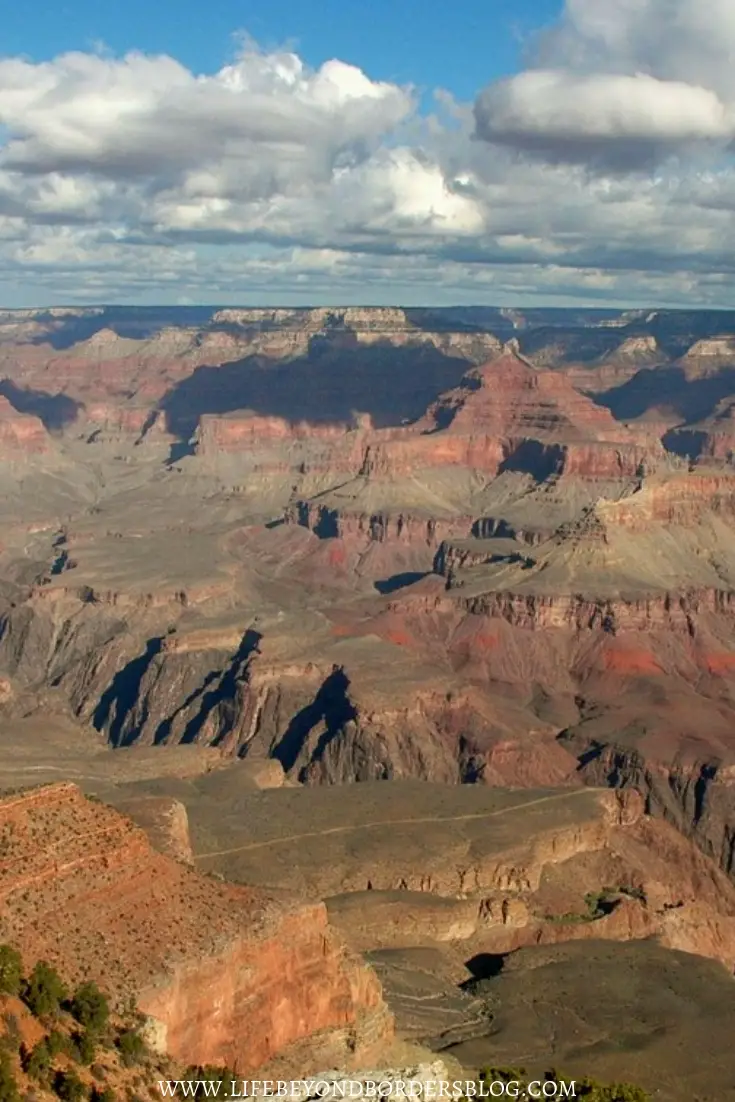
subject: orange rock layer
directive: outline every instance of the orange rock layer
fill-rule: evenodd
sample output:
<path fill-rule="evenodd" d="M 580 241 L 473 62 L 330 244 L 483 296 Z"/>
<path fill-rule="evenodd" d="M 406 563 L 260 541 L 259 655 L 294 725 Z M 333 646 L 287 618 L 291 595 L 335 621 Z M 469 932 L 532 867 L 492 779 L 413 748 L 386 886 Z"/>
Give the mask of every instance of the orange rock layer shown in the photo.
<path fill-rule="evenodd" d="M 0 456 L 7 455 L 11 458 L 19 454 L 42 454 L 51 451 L 51 441 L 41 420 L 35 416 L 19 413 L 6 398 L 0 395 Z"/>
<path fill-rule="evenodd" d="M 0 939 L 19 945 L 27 965 L 40 958 L 52 961 L 69 980 L 92 979 L 121 1001 L 132 995 L 147 1018 L 149 1038 L 159 1049 L 187 1063 L 227 1064 L 243 1074 L 258 1068 L 295 1043 L 314 1034 L 332 1034 L 340 1054 L 363 1050 L 390 1035 L 391 1025 L 376 976 L 349 953 L 328 925 L 325 906 L 276 902 L 265 893 L 206 879 L 187 866 L 153 850 L 143 832 L 109 807 L 88 801 L 74 785 L 63 783 L 26 791 L 0 801 L 0 835 L 5 841 L 0 868 Z"/>

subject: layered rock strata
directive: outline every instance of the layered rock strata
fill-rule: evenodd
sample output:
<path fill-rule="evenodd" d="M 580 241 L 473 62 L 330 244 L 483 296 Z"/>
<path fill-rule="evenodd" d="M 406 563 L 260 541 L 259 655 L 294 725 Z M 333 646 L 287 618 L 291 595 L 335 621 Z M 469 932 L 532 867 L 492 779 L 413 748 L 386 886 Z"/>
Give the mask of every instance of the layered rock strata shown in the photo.
<path fill-rule="evenodd" d="M 0 868 L 1 938 L 19 946 L 27 963 L 46 958 L 72 981 L 92 979 L 123 1003 L 131 996 L 146 1016 L 148 1036 L 162 1051 L 188 1064 L 226 1064 L 244 1074 L 268 1062 L 292 1044 L 312 1035 L 331 1035 L 337 1053 L 360 1052 L 391 1036 L 391 1025 L 375 975 L 347 951 L 328 923 L 324 905 L 277 901 L 262 891 L 233 886 L 199 876 L 188 866 L 154 851 L 142 831 L 109 807 L 85 799 L 75 785 L 59 784 L 17 793 L 0 800 L 0 833 L 4 843 Z"/>

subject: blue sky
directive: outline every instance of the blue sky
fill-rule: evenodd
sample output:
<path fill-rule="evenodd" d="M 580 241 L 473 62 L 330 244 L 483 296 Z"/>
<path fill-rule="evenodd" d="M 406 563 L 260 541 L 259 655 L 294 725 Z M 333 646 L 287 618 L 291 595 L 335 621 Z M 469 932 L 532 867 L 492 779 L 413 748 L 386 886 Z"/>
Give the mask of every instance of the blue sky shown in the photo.
<path fill-rule="evenodd" d="M 104 302 L 253 304 L 455 304 L 731 305 L 735 288 L 735 2 L 728 0 L 408 0 L 266 0 L 258 4 L 229 0 L 39 0 L 4 5 L 0 59 L 0 306 Z"/>
<path fill-rule="evenodd" d="M 556 0 L 401 0 L 265 0 L 259 3 L 231 0 L 37 0 L 33 3 L 7 3 L 3 12 L 0 48 L 5 55 L 26 55 L 35 60 L 47 60 L 66 50 L 90 50 L 102 42 L 117 55 L 131 49 L 171 54 L 196 72 L 215 72 L 233 51 L 232 34 L 244 30 L 267 49 L 289 43 L 314 67 L 333 57 L 360 66 L 376 79 L 415 84 L 423 88 L 445 87 L 460 98 L 470 100 L 490 79 L 516 70 L 524 39 L 557 16 L 562 4 Z"/>

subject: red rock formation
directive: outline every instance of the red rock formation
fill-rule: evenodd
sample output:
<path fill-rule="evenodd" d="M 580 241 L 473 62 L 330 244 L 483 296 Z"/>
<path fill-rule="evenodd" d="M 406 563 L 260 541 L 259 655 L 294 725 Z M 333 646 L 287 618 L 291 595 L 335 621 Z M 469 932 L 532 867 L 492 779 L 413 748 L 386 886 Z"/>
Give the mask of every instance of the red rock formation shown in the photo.
<path fill-rule="evenodd" d="M 335 441 L 343 439 L 347 425 L 313 425 L 306 422 L 291 423 L 282 418 L 262 416 L 252 413 L 237 413 L 223 416 L 204 414 L 194 438 L 198 454 L 205 456 L 215 455 L 220 452 L 245 453 L 257 454 L 260 449 L 304 440 Z M 290 465 L 284 463 L 285 470 Z"/>
<path fill-rule="evenodd" d="M 188 866 L 152 850 L 143 832 L 110 808 L 86 800 L 73 784 L 59 784 L 26 791 L 0 801 L 0 834 L 5 840 L 0 867 L 0 937 L 18 945 L 28 963 L 44 957 L 72 980 L 93 979 L 123 1003 L 131 994 L 148 1018 L 148 1036 L 161 1049 L 185 1063 L 226 1064 L 245 1074 L 261 1066 L 288 1046 L 318 1032 L 332 1033 L 341 1059 L 351 1047 L 359 1051 L 390 1035 L 390 1023 L 375 976 L 347 952 L 328 925 L 324 906 L 275 901 L 265 893 L 202 878 Z"/>
<path fill-rule="evenodd" d="M 580 394 L 562 374 L 535 369 L 511 347 L 499 358 L 468 373 L 462 385 L 440 397 L 423 418 L 403 431 L 376 432 L 368 442 L 363 465 L 369 473 L 404 474 L 423 468 L 461 465 L 494 475 L 504 463 L 518 469 L 587 477 L 627 477 L 635 474 L 643 460 L 660 456 L 663 452 L 657 439 L 645 440 L 615 420 L 609 411 Z"/>
<path fill-rule="evenodd" d="M 16 385 L 55 394 L 62 393 L 84 405 L 96 403 L 130 404 L 152 413 L 167 394 L 200 367 L 215 368 L 257 356 L 262 364 L 310 356 L 310 342 L 316 338 L 327 343 L 335 361 L 334 372 L 338 375 L 340 350 L 352 351 L 370 346 L 427 350 L 457 360 L 481 362 L 501 347 L 492 333 L 434 331 L 410 322 L 402 310 L 380 309 L 322 309 L 314 310 L 225 310 L 214 316 L 212 324 L 223 328 L 164 327 L 150 336 L 145 321 L 139 326 L 145 336 L 123 336 L 106 327 L 67 347 L 57 348 L 41 339 L 46 335 L 53 341 L 60 319 L 8 324 L 5 341 L 0 328 L 0 370 L 10 376 Z M 190 414 L 195 422 L 200 411 L 195 402 Z M 216 372 L 211 381 L 212 393 L 217 392 Z M 135 332 L 135 326 L 128 320 L 126 332 Z"/>
<path fill-rule="evenodd" d="M 714 460 L 732 462 L 735 457 L 735 399 L 728 397 L 720 402 L 711 416 L 693 424 L 679 427 L 673 430 L 667 438 L 667 445 L 678 453 L 703 461 Z"/>
<path fill-rule="evenodd" d="M 0 395 L 0 455 L 10 459 L 26 455 L 35 455 L 47 453 L 52 450 L 52 444 L 41 420 L 33 415 L 19 413 L 6 398 Z"/>
<path fill-rule="evenodd" d="M 704 466 L 691 471 L 682 470 L 668 473 L 664 477 L 648 479 L 636 493 L 615 502 L 606 502 L 600 506 L 600 513 L 612 528 L 619 527 L 632 531 L 644 531 L 653 523 L 669 526 L 678 525 L 688 529 L 694 526 L 707 514 L 731 518 L 735 517 L 735 470 L 712 470 Z"/>
<path fill-rule="evenodd" d="M 470 370 L 461 386 L 441 397 L 416 423 L 400 428 L 374 430 L 366 417 L 357 428 L 345 434 L 345 427 L 286 423 L 283 419 L 237 415 L 203 417 L 198 436 L 200 454 L 212 456 L 218 451 L 251 453 L 259 448 L 313 441 L 321 446 L 317 456 L 311 457 L 308 449 L 294 451 L 284 467 L 327 470 L 335 476 L 410 476 L 419 470 L 447 467 L 465 467 L 493 475 L 507 462 L 516 467 L 592 478 L 633 476 L 644 459 L 661 455 L 660 442 L 648 439 L 640 429 L 635 433 L 615 421 L 610 412 L 583 396 L 559 373 L 537 370 L 511 350 L 482 368 Z M 329 453 L 323 450 L 326 443 L 334 445 Z"/>
<path fill-rule="evenodd" d="M 89 403 L 79 412 L 75 425 L 90 443 L 108 443 L 120 440 L 140 443 L 145 439 L 148 443 L 155 441 L 170 445 L 176 439 L 169 435 L 166 428 L 165 416 L 162 411 L 151 411 L 148 406 L 142 407 L 116 403 L 110 400 L 102 401 L 95 400 Z"/>
<path fill-rule="evenodd" d="M 512 344 L 502 356 L 482 367 L 469 372 L 463 385 L 441 397 L 427 412 L 427 426 L 436 430 L 450 425 L 456 433 L 483 433 L 510 439 L 542 439 L 628 442 L 629 436 L 625 427 L 618 424 L 607 409 L 598 406 L 578 392 L 561 373 L 538 370 L 522 359 Z"/>

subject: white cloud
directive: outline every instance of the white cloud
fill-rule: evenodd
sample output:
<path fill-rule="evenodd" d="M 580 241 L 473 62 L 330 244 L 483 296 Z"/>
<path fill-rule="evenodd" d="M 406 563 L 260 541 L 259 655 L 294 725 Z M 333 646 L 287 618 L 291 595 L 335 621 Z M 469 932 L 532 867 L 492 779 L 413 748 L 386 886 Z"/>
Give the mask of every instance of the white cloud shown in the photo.
<path fill-rule="evenodd" d="M 438 89 L 435 115 L 422 118 L 411 90 L 380 81 L 337 59 L 311 70 L 293 51 L 263 52 L 248 42 L 238 58 L 215 74 L 197 75 L 170 57 L 69 54 L 38 64 L 18 59 L 0 60 L 0 301 L 178 301 L 511 302 L 523 299 L 730 304 L 735 263 L 735 169 L 729 159 L 702 153 L 724 148 L 732 129 L 735 77 L 727 52 L 735 53 L 735 4 L 709 0 L 706 20 L 692 0 L 568 0 L 563 19 L 541 39 L 532 69 L 486 89 L 473 109 Z"/>
<path fill-rule="evenodd" d="M 567 0 L 561 22 L 541 38 L 530 70 L 485 88 L 474 105 L 478 136 L 554 160 L 584 163 L 600 169 L 626 170 L 647 167 L 674 154 L 692 155 L 692 145 L 717 143 L 721 151 L 735 136 L 735 4 L 726 0 L 617 0 L 605 4 L 598 0 Z"/>
<path fill-rule="evenodd" d="M 589 74 L 537 68 L 491 86 L 479 95 L 475 110 L 478 136 L 489 141 L 505 142 L 520 149 L 548 154 L 549 158 L 619 168 L 654 164 L 672 149 L 703 142 L 728 141 L 735 132 L 735 111 L 721 102 L 712 90 L 676 81 L 664 81 L 648 75 Z"/>
<path fill-rule="evenodd" d="M 103 176 L 138 178 L 179 172 L 214 161 L 223 166 L 241 166 L 255 156 L 265 165 L 285 160 L 312 178 L 325 177 L 337 156 L 369 145 L 407 116 L 412 107 L 411 93 L 394 85 L 370 81 L 360 70 L 338 61 L 329 61 L 316 72 L 309 71 L 296 55 L 288 53 L 264 54 L 249 46 L 237 62 L 210 76 L 195 76 L 173 59 L 132 53 L 119 60 L 73 52 L 41 65 L 17 60 L 0 61 L 0 121 L 12 134 L 2 153 L 2 166 L 24 172 L 87 171 Z"/>
<path fill-rule="evenodd" d="M 723 102 L 731 102 L 735 96 L 735 73 L 731 62 L 735 43 L 735 8 L 730 0 L 614 0 L 606 4 L 597 0 L 567 0 L 560 22 L 540 41 L 539 60 L 542 67 L 554 65 L 581 72 L 646 73 L 662 80 L 679 81 L 712 89 Z"/>

